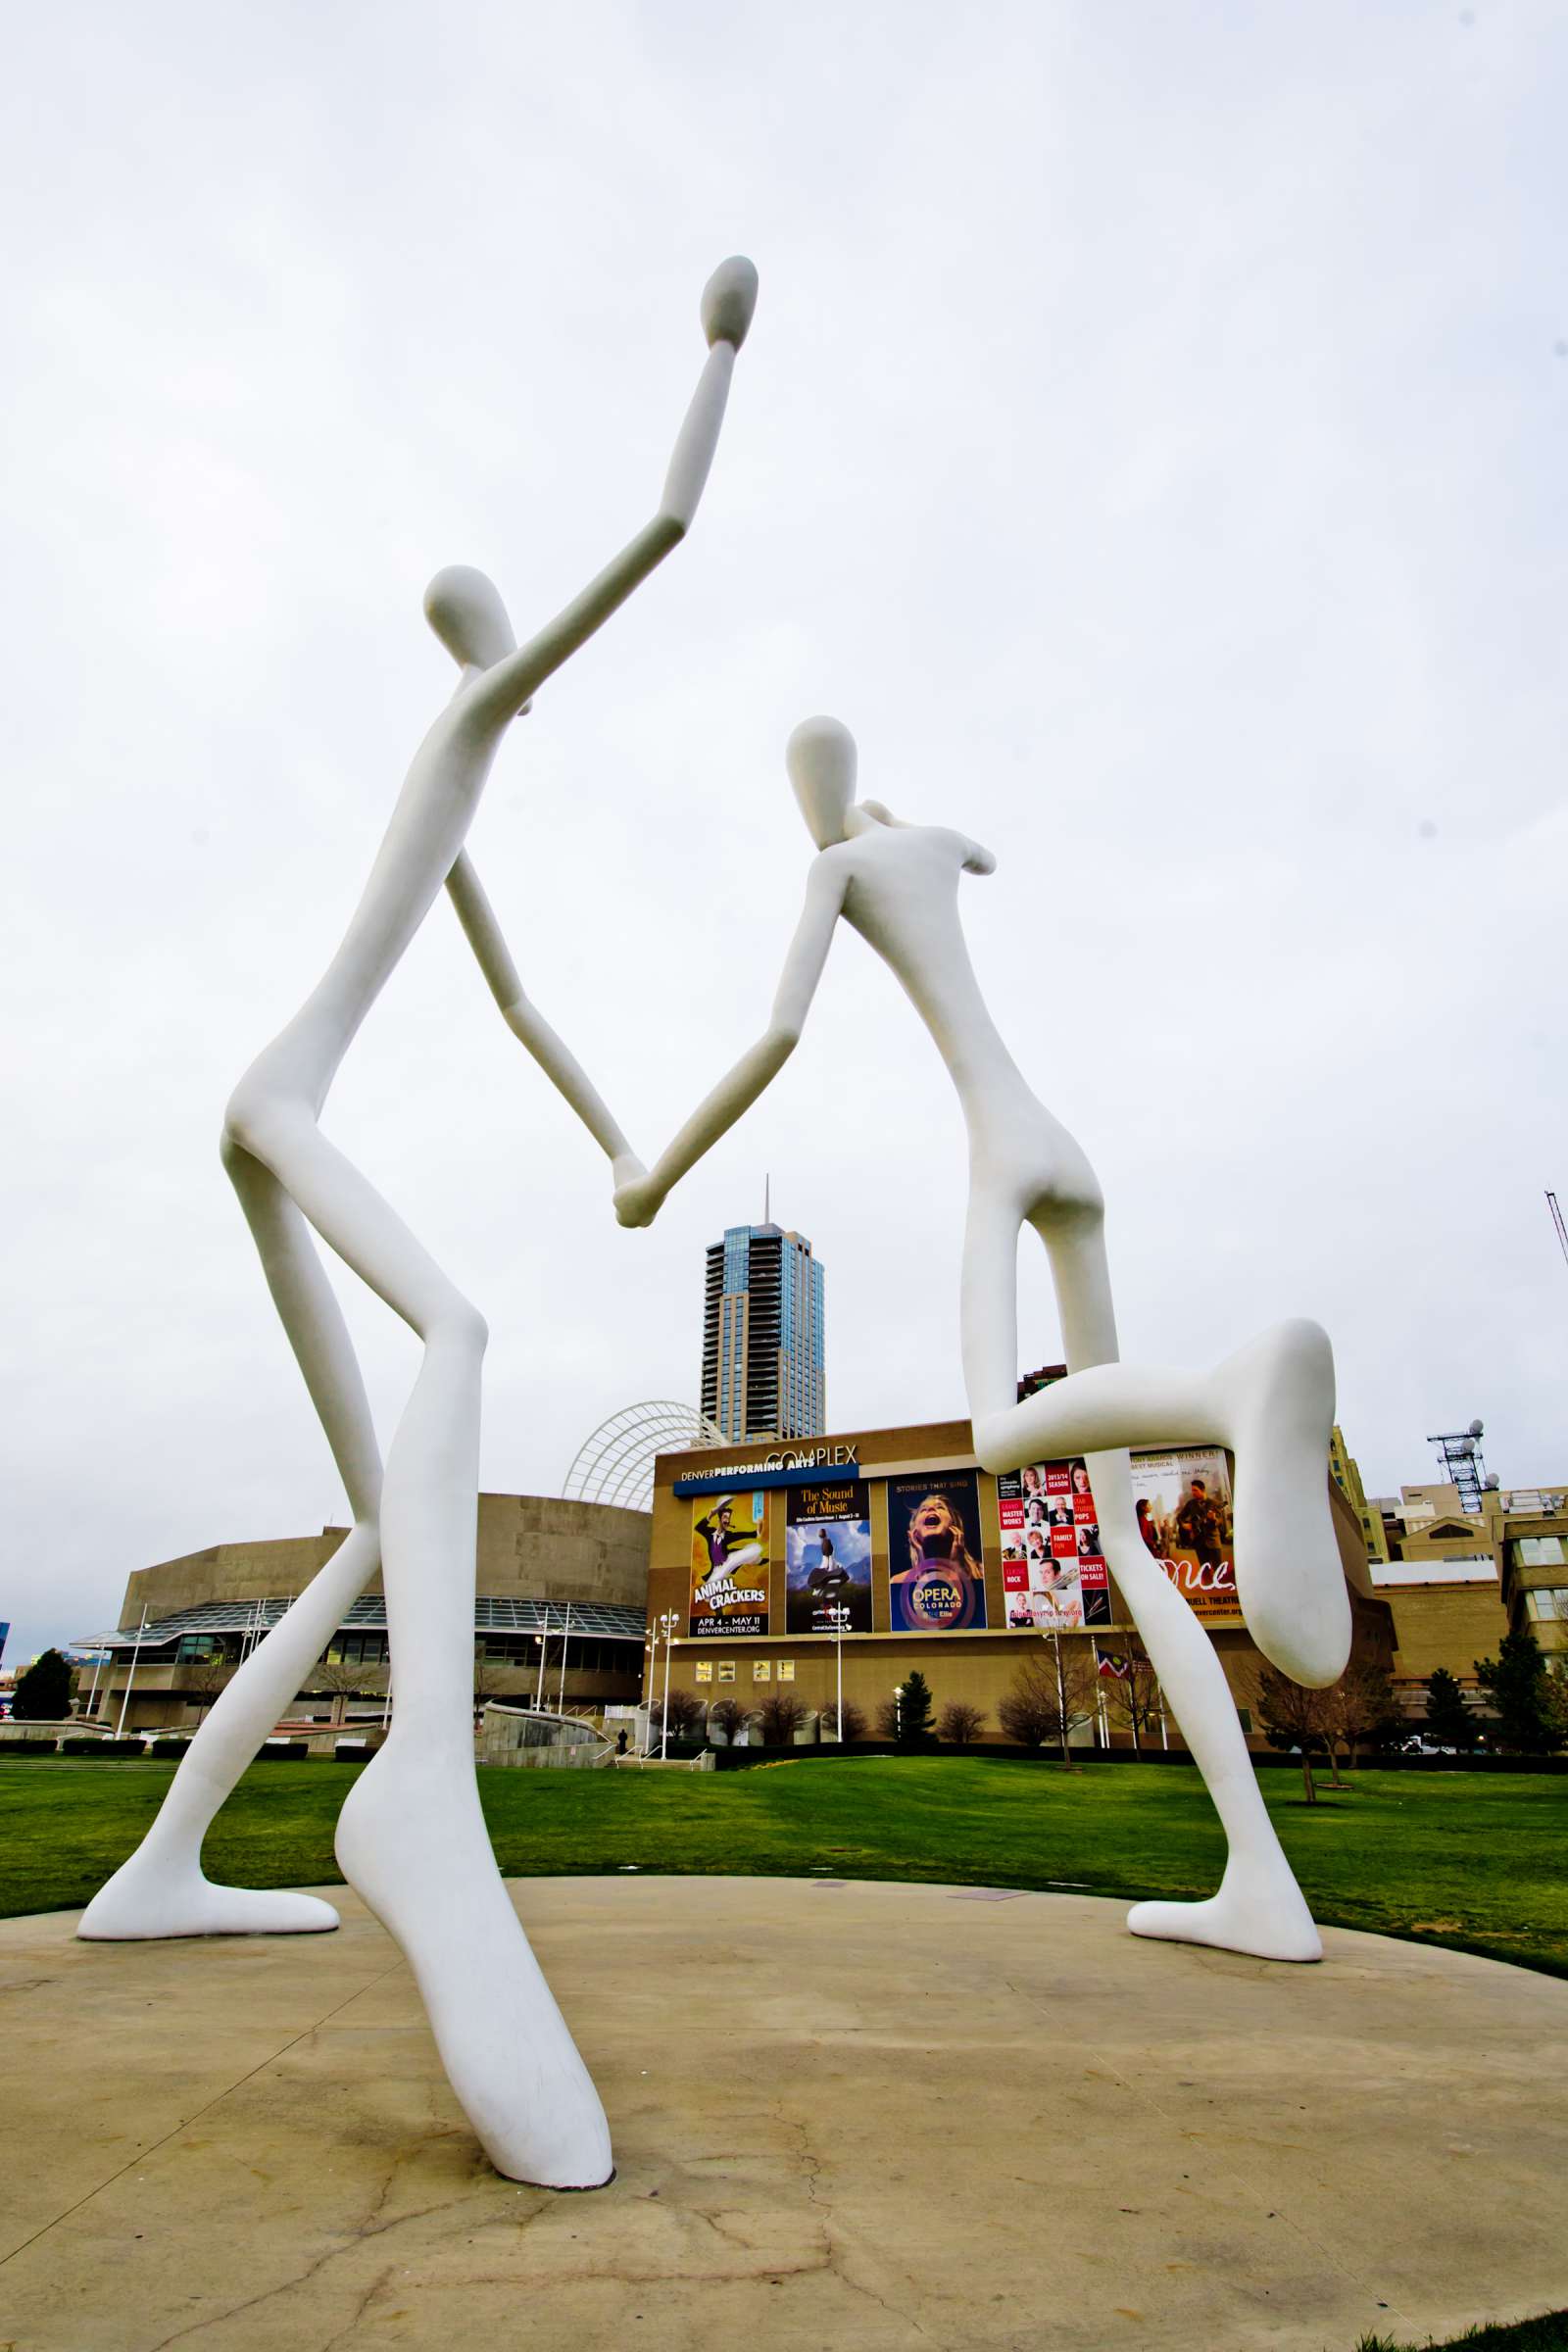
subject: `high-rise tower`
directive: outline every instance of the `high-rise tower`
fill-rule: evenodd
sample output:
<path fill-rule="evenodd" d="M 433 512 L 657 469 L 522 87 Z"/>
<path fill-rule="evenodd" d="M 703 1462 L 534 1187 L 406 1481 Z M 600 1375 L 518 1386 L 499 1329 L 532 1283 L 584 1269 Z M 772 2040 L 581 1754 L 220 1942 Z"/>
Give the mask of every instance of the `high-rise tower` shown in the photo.
<path fill-rule="evenodd" d="M 767 1222 L 731 1228 L 707 1251 L 701 1409 L 733 1443 L 763 1435 L 792 1439 L 821 1435 L 826 1428 L 823 1360 L 823 1268 L 805 1238 Z"/>

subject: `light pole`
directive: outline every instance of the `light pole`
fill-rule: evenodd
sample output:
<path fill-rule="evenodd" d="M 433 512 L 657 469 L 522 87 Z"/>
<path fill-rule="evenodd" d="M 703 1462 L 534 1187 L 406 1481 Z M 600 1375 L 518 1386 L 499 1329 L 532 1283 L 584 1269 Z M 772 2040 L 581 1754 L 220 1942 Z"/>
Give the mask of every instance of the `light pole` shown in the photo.
<path fill-rule="evenodd" d="M 843 1742 L 842 1698 L 842 1640 L 845 1616 L 849 1613 L 847 1604 L 839 1603 L 836 1610 L 835 1642 L 836 1651 L 836 1708 L 837 1712 L 836 1733 L 837 1741 L 842 1749 Z"/>
<path fill-rule="evenodd" d="M 665 1611 L 659 1621 L 664 1633 L 665 1659 L 661 1736 L 661 1762 L 667 1760 L 668 1706 L 670 1666 L 673 1630 L 678 1621 L 675 1612 Z"/>
<path fill-rule="evenodd" d="M 549 1628 L 549 1613 L 547 1603 L 544 1607 L 544 1631 L 535 1635 L 540 1646 L 539 1666 L 535 1703 L 536 1711 L 543 1711 L 543 1702 Z"/>
<path fill-rule="evenodd" d="M 566 1671 L 566 1657 L 569 1636 L 571 1603 L 568 1598 L 565 1609 L 561 1667 L 559 1712 L 564 1717 L 564 1701 Z"/>
<path fill-rule="evenodd" d="M 143 1635 L 147 1618 L 147 1609 L 144 1605 L 142 1610 L 116 1733 L 117 1740 L 123 1736 L 125 1720 Z"/>
<path fill-rule="evenodd" d="M 1051 1637 L 1054 1648 L 1058 1700 L 1058 1711 L 1061 1748 L 1063 1763 L 1070 1763 L 1068 1714 L 1065 1682 L 1062 1666 L 1059 1630 L 1053 1629 Z"/>
<path fill-rule="evenodd" d="M 895 1713 L 895 1741 L 897 1746 L 902 1746 L 902 1700 L 903 1685 L 894 1686 Z"/>

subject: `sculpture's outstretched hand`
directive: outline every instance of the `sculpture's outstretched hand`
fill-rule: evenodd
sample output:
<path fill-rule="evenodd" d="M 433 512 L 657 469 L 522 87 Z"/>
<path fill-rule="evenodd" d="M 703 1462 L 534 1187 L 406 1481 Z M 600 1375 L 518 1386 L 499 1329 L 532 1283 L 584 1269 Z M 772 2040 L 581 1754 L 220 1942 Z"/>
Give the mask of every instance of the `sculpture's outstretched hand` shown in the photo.
<path fill-rule="evenodd" d="M 653 1180 L 634 1154 L 614 1162 L 612 1200 L 617 1222 L 626 1228 L 640 1228 L 652 1225 L 666 1195 L 665 1188 Z"/>
<path fill-rule="evenodd" d="M 738 351 L 744 342 L 755 312 L 759 287 L 758 270 L 749 259 L 736 255 L 719 265 L 705 286 L 701 302 L 702 324 L 710 347 L 722 341 Z"/>

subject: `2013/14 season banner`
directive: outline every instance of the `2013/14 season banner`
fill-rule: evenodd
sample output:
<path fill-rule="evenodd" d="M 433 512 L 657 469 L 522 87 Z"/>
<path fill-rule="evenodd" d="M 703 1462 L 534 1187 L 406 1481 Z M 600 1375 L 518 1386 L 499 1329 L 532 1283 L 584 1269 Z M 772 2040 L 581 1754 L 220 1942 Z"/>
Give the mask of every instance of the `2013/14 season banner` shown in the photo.
<path fill-rule="evenodd" d="M 932 1478 L 897 1478 L 887 1481 L 890 1621 L 893 1632 L 934 1632 L 986 1629 L 987 1614 L 977 1476 L 971 1472 L 940 1474 Z"/>
<path fill-rule="evenodd" d="M 769 1496 L 765 1491 L 702 1497 L 693 1503 L 689 1636 L 766 1636 L 769 1632 Z"/>
<path fill-rule="evenodd" d="M 1147 1545 L 1197 1615 L 1206 1626 L 1242 1624 L 1235 1584 L 1232 1499 L 1225 1454 L 1217 1446 L 1133 1454 L 1132 1482 L 1139 1526 Z"/>
<path fill-rule="evenodd" d="M 864 1489 L 855 1481 L 794 1487 L 787 1495 L 786 1555 L 786 1629 L 791 1634 L 868 1633 L 872 1630 L 871 1533 Z"/>
<path fill-rule="evenodd" d="M 1021 1471 L 998 1476 L 997 1487 L 1006 1622 L 1010 1629 L 1064 1630 L 1112 1622 L 1108 1574 L 1102 1547 L 1098 1516 L 1086 1464 L 1079 1459 L 1028 1464 Z"/>

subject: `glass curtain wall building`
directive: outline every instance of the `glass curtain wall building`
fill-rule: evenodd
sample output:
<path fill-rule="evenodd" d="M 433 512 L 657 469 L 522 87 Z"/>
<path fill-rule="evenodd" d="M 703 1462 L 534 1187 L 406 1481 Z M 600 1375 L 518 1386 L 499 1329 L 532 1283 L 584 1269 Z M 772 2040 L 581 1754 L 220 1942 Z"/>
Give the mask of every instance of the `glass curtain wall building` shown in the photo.
<path fill-rule="evenodd" d="M 702 1412 L 733 1443 L 759 1434 L 793 1439 L 822 1435 L 825 1427 L 823 1314 L 824 1271 L 807 1238 L 769 1223 L 732 1227 L 707 1251 L 702 1377 Z"/>

